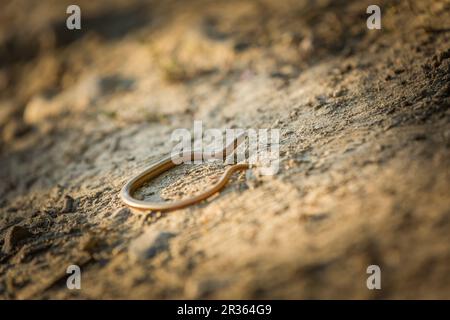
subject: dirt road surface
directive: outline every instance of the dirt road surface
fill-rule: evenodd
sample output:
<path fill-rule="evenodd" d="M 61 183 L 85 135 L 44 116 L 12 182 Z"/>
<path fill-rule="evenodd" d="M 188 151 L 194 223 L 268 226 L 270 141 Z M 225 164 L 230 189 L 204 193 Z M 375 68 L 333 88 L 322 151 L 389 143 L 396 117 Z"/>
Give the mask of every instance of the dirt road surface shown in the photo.
<path fill-rule="evenodd" d="M 0 13 L 0 299 L 199 298 L 363 298 L 450 298 L 450 1 L 376 1 L 382 10 L 382 30 L 368 30 L 366 9 L 373 1 L 277 1 L 271 0 L 249 1 L 78 1 L 82 12 L 82 30 L 68 31 L 65 25 L 68 1 L 2 1 Z M 171 133 L 178 128 L 192 129 L 194 120 L 202 120 L 205 128 L 280 128 L 280 170 L 276 176 L 263 177 L 248 173 L 237 174 L 224 190 L 201 204 L 167 213 L 130 211 L 117 196 L 126 180 L 172 150 Z M 223 170 L 222 164 L 180 165 L 137 192 L 141 198 L 171 200 L 192 196 L 208 186 Z M 67 266 L 79 264 L 82 274 L 82 290 L 67 290 Z M 367 290 L 367 266 L 380 266 L 382 290 Z"/>

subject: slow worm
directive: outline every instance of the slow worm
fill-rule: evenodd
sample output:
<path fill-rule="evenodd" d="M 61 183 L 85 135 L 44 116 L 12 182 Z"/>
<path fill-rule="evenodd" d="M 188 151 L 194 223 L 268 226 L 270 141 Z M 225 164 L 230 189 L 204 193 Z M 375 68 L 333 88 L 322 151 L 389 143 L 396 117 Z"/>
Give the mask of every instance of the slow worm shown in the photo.
<path fill-rule="evenodd" d="M 141 210 L 162 211 L 169 211 L 179 209 L 202 201 L 206 199 L 221 190 L 228 182 L 234 172 L 249 169 L 249 163 L 241 163 L 235 164 L 226 169 L 218 181 L 205 191 L 193 197 L 177 201 L 169 202 L 151 202 L 143 200 L 139 200 L 133 197 L 133 193 L 139 188 L 147 182 L 176 166 L 177 164 L 173 162 L 172 157 L 170 155 L 147 167 L 143 171 L 128 181 L 121 190 L 120 195 L 123 202 L 129 207 Z M 240 134 L 233 141 L 222 150 L 208 155 L 206 158 L 224 160 L 228 155 L 232 154 L 237 147 L 245 138 L 245 134 Z M 183 158 L 182 164 L 186 160 L 201 159 L 207 155 L 199 151 L 193 150 L 179 156 Z"/>

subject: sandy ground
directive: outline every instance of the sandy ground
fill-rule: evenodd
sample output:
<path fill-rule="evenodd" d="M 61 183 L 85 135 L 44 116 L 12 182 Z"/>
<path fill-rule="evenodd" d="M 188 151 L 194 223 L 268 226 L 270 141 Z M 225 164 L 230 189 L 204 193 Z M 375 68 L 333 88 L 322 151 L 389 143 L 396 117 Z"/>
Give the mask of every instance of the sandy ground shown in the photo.
<path fill-rule="evenodd" d="M 450 298 L 450 16 L 450 1 L 377 1 L 382 8 L 382 30 L 367 30 L 365 8 L 374 1 L 78 1 L 82 9 L 82 31 L 65 30 L 65 10 L 70 1 L 13 1 L 2 1 L 0 13 L 0 248 L 0 299 L 81 298 L 292 298 Z M 192 128 L 194 120 L 202 120 L 207 128 L 276 128 L 281 130 L 280 149 L 281 165 L 278 175 L 263 178 L 248 174 L 236 174 L 232 182 L 219 194 L 198 205 L 167 213 L 130 211 L 121 202 L 117 193 L 129 178 L 172 149 L 171 132 L 178 128 Z M 138 192 L 144 197 L 172 200 L 194 195 L 224 171 L 219 164 L 178 166 Z M 82 269 L 82 290 L 66 289 L 66 268 L 75 263 Z M 381 266 L 382 290 L 368 290 L 366 267 L 372 264 Z"/>

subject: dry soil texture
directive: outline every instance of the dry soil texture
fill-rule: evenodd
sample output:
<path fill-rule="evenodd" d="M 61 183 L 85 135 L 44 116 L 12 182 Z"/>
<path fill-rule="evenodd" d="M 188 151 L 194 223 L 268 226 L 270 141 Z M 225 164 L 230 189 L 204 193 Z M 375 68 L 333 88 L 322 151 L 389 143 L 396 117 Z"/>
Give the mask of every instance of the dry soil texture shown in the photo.
<path fill-rule="evenodd" d="M 82 11 L 82 31 L 66 30 L 66 7 L 71 1 L 36 1 L 14 0 L 0 3 L 0 248 L 0 298 L 47 298 L 450 298 L 450 29 L 450 1 L 377 1 L 382 10 L 382 30 L 368 30 L 366 8 L 375 1 L 270 1 L 180 1 L 78 1 Z M 129 211 L 117 196 L 126 180 L 172 149 L 171 132 L 178 128 L 192 129 L 194 120 L 203 120 L 205 128 L 280 128 L 280 170 L 276 176 L 260 177 L 257 173 L 237 174 L 221 193 L 198 205 L 167 213 Z M 209 184 L 224 170 L 219 163 L 200 165 L 184 165 L 165 174 L 138 192 L 140 197 L 171 200 L 191 196 Z M 82 290 L 66 289 L 66 268 L 75 263 L 82 269 Z M 382 271 L 382 290 L 368 290 L 366 268 L 375 263 Z"/>

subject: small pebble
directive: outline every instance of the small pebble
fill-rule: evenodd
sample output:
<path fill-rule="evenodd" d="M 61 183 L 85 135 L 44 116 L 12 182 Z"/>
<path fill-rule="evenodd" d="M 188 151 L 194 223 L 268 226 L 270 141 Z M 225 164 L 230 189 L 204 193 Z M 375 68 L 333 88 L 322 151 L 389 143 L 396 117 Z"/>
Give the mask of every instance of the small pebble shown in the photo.
<path fill-rule="evenodd" d="M 437 97 L 443 97 L 450 96 L 450 84 L 446 84 L 439 89 L 434 96 Z"/>
<path fill-rule="evenodd" d="M 20 226 L 12 226 L 6 233 L 4 240 L 4 244 L 2 250 L 3 252 L 7 254 L 11 253 L 14 249 L 21 241 L 29 238 L 33 236 L 33 235 L 27 228 Z"/>
<path fill-rule="evenodd" d="M 332 95 L 335 98 L 340 97 L 344 95 L 345 95 L 346 91 L 346 89 L 337 89 L 339 90 L 335 90 Z"/>
<path fill-rule="evenodd" d="M 132 261 L 143 260 L 153 257 L 159 253 L 168 249 L 169 245 L 169 240 L 176 235 L 170 232 L 152 230 L 148 230 L 130 243 L 128 255 Z"/>
<path fill-rule="evenodd" d="M 439 56 L 438 60 L 441 61 L 442 61 L 446 59 L 450 58 L 450 49 L 448 49 L 444 51 L 439 54 Z"/>
<path fill-rule="evenodd" d="M 81 240 L 80 245 L 80 249 L 83 251 L 91 254 L 94 253 L 99 246 L 100 242 L 100 240 L 96 237 L 91 234 L 86 234 Z"/>
<path fill-rule="evenodd" d="M 63 213 L 67 213 L 74 212 L 75 210 L 75 203 L 74 199 L 70 196 L 69 195 L 65 195 L 64 203 L 63 208 L 61 212 Z"/>
<path fill-rule="evenodd" d="M 126 221 L 129 217 L 131 214 L 131 212 L 129 208 L 124 207 L 117 210 L 112 214 L 111 218 L 116 221 L 122 223 Z"/>

